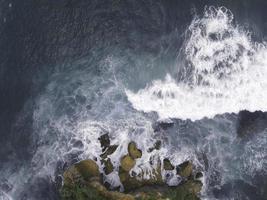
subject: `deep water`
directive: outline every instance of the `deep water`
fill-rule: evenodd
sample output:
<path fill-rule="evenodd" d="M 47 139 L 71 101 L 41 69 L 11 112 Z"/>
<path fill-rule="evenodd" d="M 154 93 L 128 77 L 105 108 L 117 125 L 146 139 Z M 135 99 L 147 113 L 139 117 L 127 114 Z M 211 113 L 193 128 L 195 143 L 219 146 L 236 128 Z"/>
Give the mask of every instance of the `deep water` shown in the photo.
<path fill-rule="evenodd" d="M 267 54 L 267 23 L 266 18 L 267 2 L 263 0 L 238 0 L 234 1 L 222 0 L 161 0 L 112 1 L 84 0 L 77 1 L 61 0 L 56 1 L 44 0 L 0 0 L 0 179 L 0 200 L 48 200 L 59 199 L 58 191 L 62 183 L 61 173 L 70 165 L 82 159 L 98 158 L 101 150 L 97 137 L 108 132 L 112 143 L 121 146 L 111 157 L 114 166 L 118 166 L 120 156 L 126 153 L 128 141 L 134 140 L 143 151 L 143 156 L 137 164 L 141 167 L 134 169 L 137 173 L 142 169 L 149 172 L 150 168 L 147 161 L 152 156 L 169 157 L 171 161 L 178 164 L 189 159 L 204 173 L 201 199 L 241 199 L 262 200 L 267 199 L 267 104 L 266 96 Z M 147 151 L 157 140 L 163 141 L 163 146 L 161 150 L 151 153 Z M 104 178 L 116 187 L 118 183 L 115 174 Z M 163 122 L 169 124 L 160 128 Z"/>

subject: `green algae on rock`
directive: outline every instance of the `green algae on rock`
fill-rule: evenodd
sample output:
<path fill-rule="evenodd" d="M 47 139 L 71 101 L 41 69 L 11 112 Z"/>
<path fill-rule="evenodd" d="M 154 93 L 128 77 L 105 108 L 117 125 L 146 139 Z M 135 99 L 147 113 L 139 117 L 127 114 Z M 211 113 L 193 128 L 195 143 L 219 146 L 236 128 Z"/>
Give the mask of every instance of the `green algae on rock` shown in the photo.
<path fill-rule="evenodd" d="M 179 165 L 178 164 L 178 168 L 177 173 L 181 176 L 185 178 L 187 178 L 191 176 L 193 171 L 193 166 L 191 162 L 187 161 L 185 161 L 185 162 Z"/>
<path fill-rule="evenodd" d="M 133 158 L 128 155 L 124 156 L 121 160 L 121 167 L 124 171 L 128 172 L 135 166 L 136 162 Z"/>
<path fill-rule="evenodd" d="M 128 152 L 130 156 L 134 159 L 141 158 L 142 156 L 142 151 L 138 149 L 135 142 L 130 142 L 128 146 Z"/>
<path fill-rule="evenodd" d="M 187 161 L 177 166 L 177 174 L 183 177 L 184 179 L 183 183 L 177 186 L 169 187 L 165 182 L 161 172 L 163 163 L 163 169 L 168 170 L 172 170 L 175 168 L 168 159 L 164 159 L 162 164 L 158 158 L 157 163 L 154 163 L 156 167 L 152 170 L 150 178 L 144 178 L 144 172 L 137 174 L 132 170 L 136 164 L 136 159 L 142 157 L 142 151 L 138 149 L 134 142 L 130 142 L 128 146 L 128 154 L 121 158 L 118 174 L 124 192 L 112 191 L 108 190 L 108 189 L 103 182 L 103 177 L 109 174 L 115 170 L 109 157 L 105 156 L 100 160 L 105 174 L 101 174 L 98 166 L 96 162 L 92 160 L 84 160 L 77 163 L 67 169 L 63 174 L 64 184 L 60 192 L 62 200 L 199 200 L 198 195 L 202 187 L 202 183 L 198 180 L 194 180 L 193 171 L 193 164 Z M 111 146 L 106 145 L 103 151 L 107 152 Z M 102 145 L 105 139 L 107 145 L 108 137 L 104 136 L 103 138 Z"/>
<path fill-rule="evenodd" d="M 75 165 L 76 168 L 85 180 L 89 179 L 89 178 L 98 176 L 100 175 L 99 170 L 99 168 L 97 164 L 92 160 L 84 160 L 80 162 Z"/>

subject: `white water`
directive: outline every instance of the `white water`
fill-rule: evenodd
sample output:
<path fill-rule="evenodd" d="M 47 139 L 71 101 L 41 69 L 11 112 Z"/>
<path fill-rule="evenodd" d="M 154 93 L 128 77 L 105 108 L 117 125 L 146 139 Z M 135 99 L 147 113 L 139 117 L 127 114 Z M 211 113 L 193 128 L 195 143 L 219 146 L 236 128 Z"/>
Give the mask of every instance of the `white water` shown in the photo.
<path fill-rule="evenodd" d="M 179 69 L 183 75 L 183 80 L 178 82 L 174 77 L 168 74 L 164 80 L 156 80 L 137 92 L 125 90 L 129 100 L 135 109 L 146 112 L 156 111 L 161 118 L 175 118 L 197 120 L 206 117 L 211 118 L 217 114 L 221 114 L 229 112 L 237 112 L 245 109 L 251 111 L 259 110 L 267 112 L 267 51 L 265 43 L 260 44 L 253 42 L 249 33 L 233 23 L 233 16 L 231 12 L 224 8 L 219 8 L 209 7 L 205 12 L 202 18 L 196 17 L 188 28 L 188 38 L 183 47 L 182 51 L 186 60 L 184 66 Z"/>

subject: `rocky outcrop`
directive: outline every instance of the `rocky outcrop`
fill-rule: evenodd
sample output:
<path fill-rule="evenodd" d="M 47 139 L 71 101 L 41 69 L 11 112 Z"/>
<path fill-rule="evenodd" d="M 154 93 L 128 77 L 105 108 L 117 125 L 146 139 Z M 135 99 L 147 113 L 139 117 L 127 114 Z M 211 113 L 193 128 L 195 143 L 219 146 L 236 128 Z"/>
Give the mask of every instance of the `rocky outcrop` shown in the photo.
<path fill-rule="evenodd" d="M 191 162 L 187 161 L 175 167 L 168 158 L 164 159 L 162 163 L 159 159 L 156 164 L 156 168 L 152 171 L 151 178 L 147 179 L 143 178 L 145 174 L 135 174 L 132 170 L 136 164 L 136 159 L 141 158 L 142 156 L 142 151 L 137 146 L 136 142 L 130 142 L 128 145 L 128 154 L 122 157 L 120 163 L 118 173 L 122 186 L 124 192 L 114 191 L 110 191 L 109 189 L 103 181 L 103 174 L 101 174 L 98 166 L 94 160 L 84 160 L 75 164 L 65 171 L 63 175 L 64 180 L 64 184 L 61 190 L 61 196 L 63 200 L 141 200 L 197 200 L 203 184 L 198 179 L 203 175 L 200 173 L 193 174 L 193 166 Z M 183 180 L 179 186 L 169 187 L 165 182 L 165 180 L 162 174 L 162 170 L 169 170 L 176 171 L 177 176 L 182 177 Z M 111 173 L 114 169 L 111 160 L 106 156 L 101 156 L 102 158 L 101 162 L 104 166 L 103 170 L 106 175 Z M 101 139 L 101 143 L 103 151 L 103 155 L 110 155 L 106 153 L 110 147 L 109 137 L 103 136 Z"/>

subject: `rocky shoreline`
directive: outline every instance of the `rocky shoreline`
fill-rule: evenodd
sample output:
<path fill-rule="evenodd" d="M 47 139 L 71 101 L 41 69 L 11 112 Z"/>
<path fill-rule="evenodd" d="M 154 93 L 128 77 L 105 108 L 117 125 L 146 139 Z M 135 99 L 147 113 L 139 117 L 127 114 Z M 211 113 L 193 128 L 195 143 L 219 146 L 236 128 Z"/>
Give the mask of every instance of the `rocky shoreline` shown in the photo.
<path fill-rule="evenodd" d="M 114 172 L 115 170 L 109 157 L 116 149 L 116 145 L 110 145 L 109 139 L 108 135 L 103 135 L 99 138 L 103 151 L 100 162 L 103 166 L 103 173 L 99 168 L 97 162 L 93 160 L 83 160 L 73 165 L 66 170 L 63 175 L 63 185 L 60 191 L 61 197 L 62 200 L 127 200 L 200 200 L 199 196 L 203 183 L 199 180 L 202 176 L 202 172 L 194 172 L 194 166 L 190 161 L 186 161 L 180 165 L 174 166 L 167 157 L 163 161 L 157 160 L 154 164 L 155 167 L 150 174 L 149 178 L 145 178 L 144 174 L 135 174 L 132 170 L 136 164 L 136 159 L 142 158 L 142 151 L 138 149 L 135 142 L 130 142 L 128 145 L 128 154 L 123 156 L 120 161 L 119 169 L 117 172 L 121 185 L 115 188 L 109 186 L 111 185 L 104 180 L 104 177 Z M 174 178 L 179 179 L 179 184 L 172 186 L 166 182 L 172 176 L 177 176 Z M 159 148 L 160 148 L 160 142 L 158 141 L 154 146 L 155 149 Z M 176 175 L 172 175 L 174 171 Z M 154 149 L 150 149 L 152 152 Z"/>

